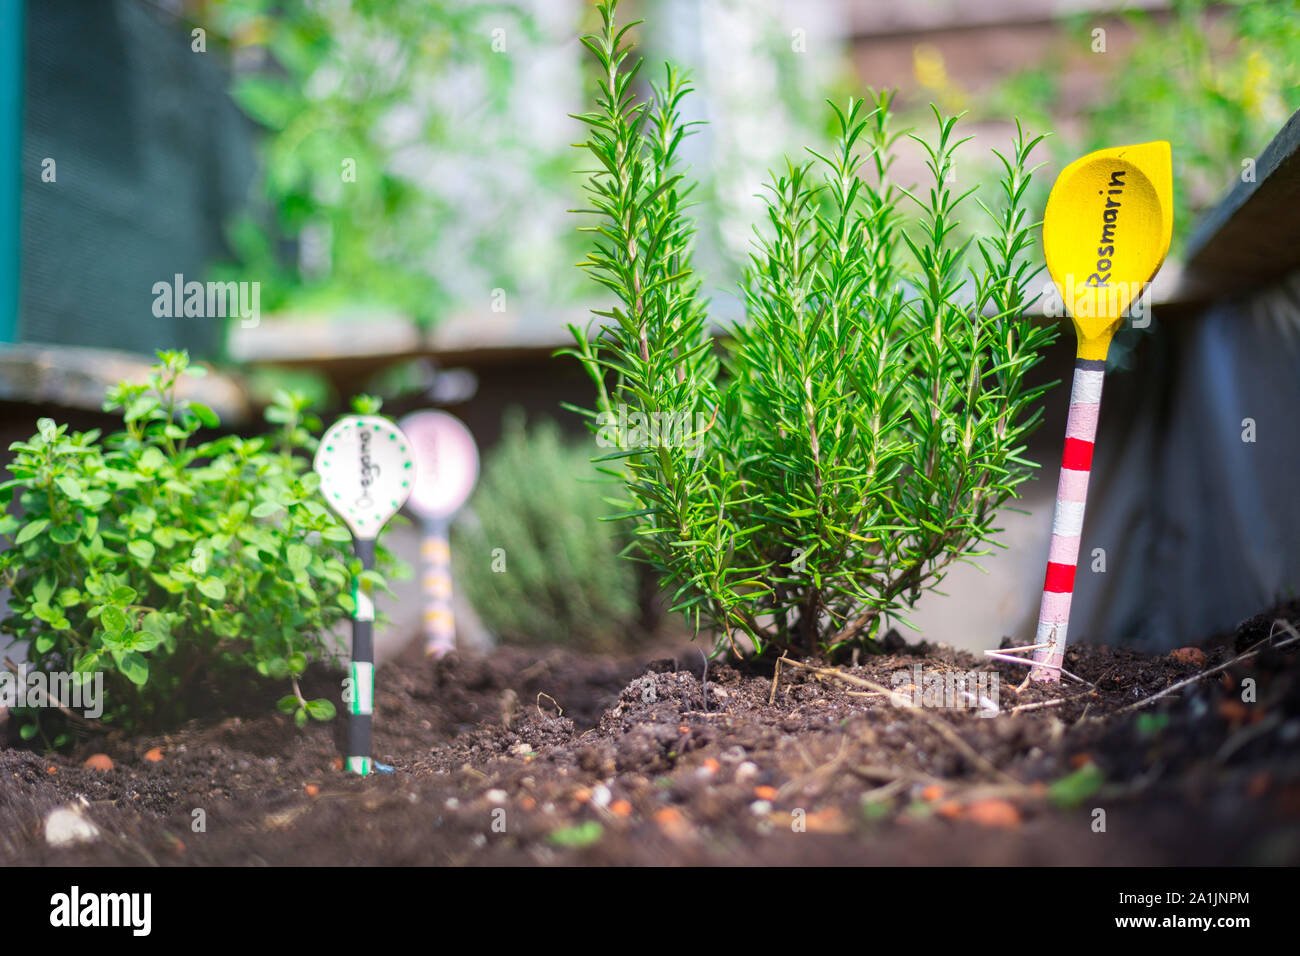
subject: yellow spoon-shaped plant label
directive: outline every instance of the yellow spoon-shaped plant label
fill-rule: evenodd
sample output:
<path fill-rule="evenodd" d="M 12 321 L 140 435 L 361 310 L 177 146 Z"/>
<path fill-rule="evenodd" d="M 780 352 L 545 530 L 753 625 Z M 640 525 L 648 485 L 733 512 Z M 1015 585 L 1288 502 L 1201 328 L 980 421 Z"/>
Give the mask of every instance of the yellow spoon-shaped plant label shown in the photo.
<path fill-rule="evenodd" d="M 1171 153 L 1169 142 L 1158 141 L 1095 151 L 1069 164 L 1059 175 L 1048 200 L 1043 225 L 1044 252 L 1049 271 L 1074 322 L 1078 337 L 1078 358 L 1098 360 L 1105 359 L 1111 339 L 1126 311 L 1159 269 L 1171 242 L 1173 216 Z"/>

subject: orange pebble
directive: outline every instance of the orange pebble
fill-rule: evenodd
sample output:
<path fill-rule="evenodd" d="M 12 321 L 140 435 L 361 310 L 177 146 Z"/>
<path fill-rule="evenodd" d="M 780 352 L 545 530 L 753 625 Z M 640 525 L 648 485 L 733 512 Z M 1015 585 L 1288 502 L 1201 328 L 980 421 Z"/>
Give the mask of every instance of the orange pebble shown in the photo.
<path fill-rule="evenodd" d="M 333 770 L 340 771 L 343 769 L 343 761 L 341 757 L 335 757 L 332 761 Z"/>
<path fill-rule="evenodd" d="M 48 774 L 56 774 L 58 769 L 54 766 L 50 766 L 47 771 Z"/>
<path fill-rule="evenodd" d="M 312 797 L 318 796 L 320 790 L 318 785 L 309 783 L 305 785 L 305 790 L 308 795 Z"/>
<path fill-rule="evenodd" d="M 622 818 L 626 818 L 630 816 L 632 812 L 632 806 L 627 800 L 619 799 L 610 804 L 609 809 L 614 816 Z"/>
<path fill-rule="evenodd" d="M 530 796 L 525 796 L 520 800 L 521 807 L 525 810 L 532 810 L 536 805 L 536 800 Z"/>
<path fill-rule="evenodd" d="M 144 758 L 146 761 L 155 763 L 161 761 L 163 758 L 163 750 L 159 747 L 155 747 L 144 753 Z"/>
<path fill-rule="evenodd" d="M 1006 800 L 996 799 L 987 799 L 978 801 L 967 806 L 962 813 L 962 817 L 981 826 L 1012 829 L 1020 826 L 1021 816 L 1017 808 Z"/>
<path fill-rule="evenodd" d="M 921 792 L 921 798 L 928 802 L 933 802 L 939 800 L 944 794 L 943 788 L 937 785 L 927 785 Z"/>
<path fill-rule="evenodd" d="M 1170 656 L 1181 663 L 1185 663 L 1192 664 L 1199 667 L 1204 666 L 1207 658 L 1201 649 L 1193 647 L 1183 647 L 1172 651 Z"/>
<path fill-rule="evenodd" d="M 961 813 L 961 806 L 956 800 L 949 800 L 940 804 L 936 809 L 938 815 L 951 819 L 959 817 Z"/>
<path fill-rule="evenodd" d="M 666 807 L 657 811 L 654 815 L 654 820 L 665 834 L 671 838 L 680 840 L 690 836 L 692 829 L 689 823 L 681 812 L 675 808 Z"/>
<path fill-rule="evenodd" d="M 111 771 L 114 767 L 114 763 L 108 755 L 102 753 L 98 753 L 91 756 L 84 762 L 83 766 L 88 769 L 103 771 Z"/>
<path fill-rule="evenodd" d="M 1069 762 L 1070 767 L 1074 769 L 1082 768 L 1092 762 L 1092 758 L 1090 754 L 1085 752 L 1081 752 L 1071 756 Z"/>
<path fill-rule="evenodd" d="M 711 773 L 716 773 L 720 767 L 719 761 L 713 758 L 709 758 L 704 761 L 703 766 Z"/>
<path fill-rule="evenodd" d="M 580 803 L 586 803 L 591 798 L 591 791 L 586 788 L 579 788 L 573 792 L 573 799 Z"/>
<path fill-rule="evenodd" d="M 777 798 L 778 792 L 774 787 L 768 786 L 757 786 L 754 791 L 755 796 L 763 800 L 771 801 Z"/>

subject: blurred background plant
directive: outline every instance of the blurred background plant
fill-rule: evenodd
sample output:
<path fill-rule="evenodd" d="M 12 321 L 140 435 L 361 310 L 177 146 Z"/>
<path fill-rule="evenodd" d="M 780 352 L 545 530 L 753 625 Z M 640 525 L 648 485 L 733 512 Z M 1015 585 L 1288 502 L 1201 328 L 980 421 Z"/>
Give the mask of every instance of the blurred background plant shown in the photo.
<path fill-rule="evenodd" d="M 603 500 L 602 484 L 607 484 L 590 462 L 591 449 L 565 441 L 556 423 L 544 419 L 527 428 L 522 410 L 516 409 L 505 417 L 501 442 L 486 460 L 476 493 L 452 529 L 455 579 L 487 627 L 504 642 L 527 644 L 556 643 L 588 650 L 609 651 L 628 644 L 641 635 L 636 567 L 618 556 L 626 541 L 625 529 L 606 520 L 615 510 Z"/>
<path fill-rule="evenodd" d="M 1033 125 L 1058 131 L 1049 143 L 1057 166 L 1091 150 L 1125 143 L 1167 139 L 1174 143 L 1175 217 L 1174 253 L 1180 251 L 1199 215 L 1215 203 L 1237 178 L 1252 174 L 1249 164 L 1300 104 L 1300 8 L 1293 2 L 1173 0 L 1168 10 L 1114 9 L 1131 33 L 1093 36 L 1100 24 L 1096 12 L 1073 14 L 1041 63 L 1009 76 L 984 111 L 990 114 L 1011 112 L 1026 117 Z M 1061 105 L 1071 75 L 1060 64 L 1079 53 L 1079 37 L 1092 37 L 1093 55 L 1106 63 L 1105 79 L 1073 110 L 1071 121 L 1060 122 Z M 1043 206 L 1052 178 L 1043 176 L 1036 185 L 1035 209 Z"/>
<path fill-rule="evenodd" d="M 233 97 L 248 116 L 265 128 L 261 192 L 266 208 L 246 210 L 233 224 L 229 236 L 239 262 L 221 270 L 222 277 L 259 277 L 267 310 L 297 312 L 394 311 L 425 324 L 468 299 L 486 302 L 487 290 L 505 288 L 562 302 L 570 293 L 569 270 L 553 268 L 570 257 L 562 230 L 546 228 L 564 210 L 569 164 L 556 124 L 540 130 L 529 119 L 540 103 L 563 96 L 563 86 L 546 88 L 545 11 L 529 3 L 450 4 L 381 0 L 351 3 L 298 0 L 223 0 L 211 6 L 212 23 L 233 49 Z"/>

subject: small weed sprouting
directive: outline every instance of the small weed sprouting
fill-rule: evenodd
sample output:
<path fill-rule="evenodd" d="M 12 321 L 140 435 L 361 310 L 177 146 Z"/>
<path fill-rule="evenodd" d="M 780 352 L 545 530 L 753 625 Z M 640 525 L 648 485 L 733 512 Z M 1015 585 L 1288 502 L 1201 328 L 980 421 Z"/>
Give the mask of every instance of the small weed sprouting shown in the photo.
<path fill-rule="evenodd" d="M 182 352 L 162 352 L 147 384 L 122 383 L 110 389 L 103 409 L 122 412 L 125 429 L 102 439 L 98 431 L 77 433 L 43 418 L 31 440 L 11 444 L 13 479 L 0 486 L 0 506 L 17 500 L 23 517 L 0 515 L 0 532 L 13 540 L 0 557 L 0 580 L 10 591 L 11 613 L 0 629 L 28 643 L 28 658 L 36 670 L 105 674 L 105 720 L 132 730 L 183 715 L 187 693 L 197 680 L 248 671 L 292 682 L 293 692 L 278 704 L 299 723 L 333 718 L 336 709 L 328 699 L 306 700 L 297 682 L 310 660 L 334 657 L 329 630 L 351 611 L 350 575 L 361 570 L 349 553 L 350 534 L 327 510 L 317 491 L 318 479 L 298 452 L 313 447 L 312 431 L 319 428 L 302 397 L 281 392 L 265 415 L 278 428 L 273 435 L 248 439 L 232 435 L 199 442 L 198 430 L 220 424 L 209 407 L 177 397 L 179 377 L 204 373 Z M 21 733 L 29 739 L 43 732 L 41 712 L 32 709 Z M 384 587 L 382 575 L 367 572 L 376 586 Z"/>
<path fill-rule="evenodd" d="M 734 327 L 724 358 L 718 360 L 691 255 L 694 227 L 686 212 L 692 188 L 679 170 L 678 149 L 690 130 L 679 110 L 689 85 L 671 65 L 644 102 L 632 93 L 638 69 L 611 0 L 598 4 L 604 28 L 583 40 L 602 72 L 595 109 L 578 117 L 589 130 L 584 147 L 597 164 L 588 182 L 594 244 L 583 266 L 615 301 L 596 333 L 573 326 L 577 356 L 597 388 L 597 408 L 582 411 L 595 431 L 631 412 L 641 420 L 698 423 L 686 430 L 645 431 L 597 461 L 624 486 L 623 515 L 634 520 L 641 556 L 653 565 L 678 608 L 735 650 L 742 635 L 760 652 L 769 646 L 823 653 L 872 638 L 884 616 L 899 615 L 940 582 L 951 563 L 986 553 L 996 534 L 994 516 L 1034 466 L 1023 457 L 1025 439 L 1042 415 L 1026 376 L 1056 332 L 1023 316 L 1036 270 L 1027 256 L 1034 225 L 1025 207 L 1029 154 L 1040 140 L 1019 132 L 1003 163 L 1002 198 L 994 209 L 974 200 L 992 221 L 986 235 L 959 242 L 954 231 L 971 195 L 951 188 L 956 120 L 938 114 L 934 140 L 912 137 L 924 150 L 932 186 L 908 191 L 890 178 L 898 134 L 890 126 L 890 94 L 834 110 L 838 135 L 830 149 L 774 177 L 746 284 L 747 319 Z"/>

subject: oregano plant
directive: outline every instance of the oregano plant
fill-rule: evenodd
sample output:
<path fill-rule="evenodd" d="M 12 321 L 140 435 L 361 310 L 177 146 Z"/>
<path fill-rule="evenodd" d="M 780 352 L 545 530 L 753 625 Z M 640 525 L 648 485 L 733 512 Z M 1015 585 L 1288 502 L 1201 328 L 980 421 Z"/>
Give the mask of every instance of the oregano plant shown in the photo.
<path fill-rule="evenodd" d="M 39 670 L 104 675 L 104 720 L 124 728 L 143 728 L 185 715 L 187 699 L 200 678 L 237 681 L 241 672 L 286 680 L 292 690 L 278 704 L 302 726 L 309 718 L 329 720 L 336 711 L 329 699 L 306 699 L 298 683 L 310 660 L 331 660 L 337 649 L 330 630 L 351 611 L 350 580 L 361 569 L 350 555 L 350 535 L 322 502 L 307 457 L 320 426 L 302 396 L 280 391 L 265 415 L 275 431 L 252 439 L 230 434 L 203 441 L 199 429 L 220 424 L 212 409 L 179 396 L 181 376 L 204 373 L 182 352 L 161 352 L 147 383 L 120 383 L 109 390 L 103 410 L 120 412 L 124 429 L 112 434 L 72 431 L 46 417 L 32 438 L 12 445 L 11 479 L 0 486 L 0 531 L 11 543 L 0 555 L 0 581 L 10 591 L 10 612 L 0 630 L 28 643 L 28 664 Z M 45 712 L 31 709 L 21 731 L 25 738 L 44 733 Z M 377 587 L 385 586 L 381 574 L 366 572 Z"/>
<path fill-rule="evenodd" d="M 1039 421 L 1042 386 L 1030 386 L 1026 376 L 1056 332 L 1024 316 L 1037 269 L 1029 258 L 1034 223 L 1025 206 L 1030 153 L 1039 142 L 1020 129 L 1002 162 L 1001 193 L 991 205 L 953 186 L 956 120 L 934 111 L 937 129 L 931 138 L 910 135 L 926 156 L 927 184 L 909 189 L 894 179 L 895 149 L 902 134 L 892 128 L 890 93 L 833 106 L 835 141 L 772 178 L 744 290 L 747 315 L 732 328 L 719 356 L 691 256 L 694 229 L 678 150 L 691 128 L 680 116 L 689 84 L 670 64 L 643 100 L 634 91 L 640 65 L 615 17 L 616 1 L 598 3 L 603 28 L 582 40 L 600 65 L 599 94 L 592 110 L 577 117 L 588 129 L 583 147 L 596 162 L 587 184 L 592 247 L 582 265 L 613 299 L 593 328 L 571 327 L 577 345 L 564 351 L 582 361 L 597 390 L 596 408 L 582 410 L 603 447 L 602 469 L 623 483 L 622 517 L 634 520 L 637 554 L 655 568 L 678 610 L 718 635 L 719 647 L 796 649 L 819 655 L 871 640 L 886 619 L 901 616 L 957 562 L 985 554 L 996 540 L 995 516 L 1035 466 L 1024 458 L 1025 438 Z M 979 213 L 985 227 L 970 238 L 958 238 L 959 215 Z"/>

